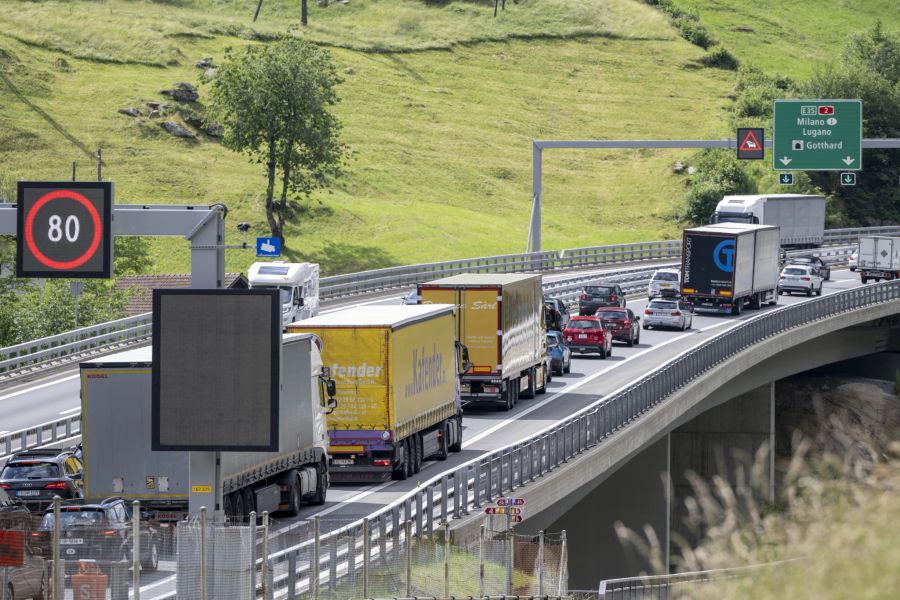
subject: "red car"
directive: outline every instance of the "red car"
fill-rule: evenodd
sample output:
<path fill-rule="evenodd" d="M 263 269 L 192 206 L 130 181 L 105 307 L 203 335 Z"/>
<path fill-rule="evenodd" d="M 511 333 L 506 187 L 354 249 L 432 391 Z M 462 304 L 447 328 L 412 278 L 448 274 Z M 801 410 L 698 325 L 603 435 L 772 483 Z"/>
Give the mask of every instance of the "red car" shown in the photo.
<path fill-rule="evenodd" d="M 625 342 L 630 347 L 640 343 L 640 333 L 639 318 L 630 309 L 624 308 L 602 308 L 597 311 L 596 316 L 602 321 L 603 325 L 612 336 L 613 340 Z"/>
<path fill-rule="evenodd" d="M 612 353 L 612 334 L 605 329 L 603 324 L 597 316 L 572 316 L 563 332 L 566 341 L 573 353 L 598 352 L 603 360 Z"/>

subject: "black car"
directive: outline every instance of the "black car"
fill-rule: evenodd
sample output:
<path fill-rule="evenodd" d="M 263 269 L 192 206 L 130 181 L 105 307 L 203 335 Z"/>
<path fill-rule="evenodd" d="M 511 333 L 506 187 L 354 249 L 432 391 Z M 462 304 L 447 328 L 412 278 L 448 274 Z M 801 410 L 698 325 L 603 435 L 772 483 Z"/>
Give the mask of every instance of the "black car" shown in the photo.
<path fill-rule="evenodd" d="M 66 562 L 66 573 L 70 574 L 77 570 L 78 560 L 96 560 L 102 568 L 114 561 L 132 561 L 133 538 L 132 507 L 121 498 L 113 497 L 94 504 L 64 504 L 60 509 L 60 555 Z M 159 563 L 159 533 L 149 522 L 142 519 L 140 523 L 140 564 L 143 571 L 156 571 Z M 45 555 L 49 556 L 50 547 L 54 525 L 54 516 L 52 508 L 46 511 L 35 535 Z"/>
<path fill-rule="evenodd" d="M 50 504 L 56 495 L 64 500 L 81 498 L 83 494 L 83 465 L 71 450 L 51 449 L 36 449 L 14 453 L 0 473 L 0 485 L 9 495 L 25 504 L 30 510 L 40 512 Z"/>
<path fill-rule="evenodd" d="M 558 298 L 544 298 L 546 328 L 549 331 L 562 331 L 565 327 L 570 317 L 568 309 L 563 301 Z"/>
<path fill-rule="evenodd" d="M 598 284 L 585 287 L 579 301 L 579 316 L 593 316 L 599 308 L 608 307 L 626 307 L 626 298 L 619 284 Z"/>
<path fill-rule="evenodd" d="M 790 264 L 794 265 L 795 264 L 810 265 L 817 270 L 820 277 L 827 281 L 830 280 L 830 266 L 825 263 L 821 258 L 811 254 L 809 255 L 793 256 L 788 259 Z"/>

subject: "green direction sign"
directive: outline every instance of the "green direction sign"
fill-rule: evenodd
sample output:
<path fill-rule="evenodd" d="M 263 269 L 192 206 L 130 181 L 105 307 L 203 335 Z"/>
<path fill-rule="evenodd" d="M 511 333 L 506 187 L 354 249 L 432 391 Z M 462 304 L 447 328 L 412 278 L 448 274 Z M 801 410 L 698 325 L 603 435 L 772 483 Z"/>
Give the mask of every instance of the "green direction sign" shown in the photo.
<path fill-rule="evenodd" d="M 773 165 L 774 170 L 846 171 L 862 169 L 862 100 L 774 100 Z"/>

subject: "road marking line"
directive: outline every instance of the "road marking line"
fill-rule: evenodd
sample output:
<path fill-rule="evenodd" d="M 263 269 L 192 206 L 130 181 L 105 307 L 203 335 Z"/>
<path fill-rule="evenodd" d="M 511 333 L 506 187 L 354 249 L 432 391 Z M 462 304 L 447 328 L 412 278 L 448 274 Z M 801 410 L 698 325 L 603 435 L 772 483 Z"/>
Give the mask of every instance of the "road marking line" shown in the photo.
<path fill-rule="evenodd" d="M 339 510 L 345 506 L 345 505 L 354 503 L 372 494 L 377 492 L 394 483 L 391 479 L 369 490 L 360 493 L 345 500 L 336 503 L 332 506 L 312 514 L 310 518 L 317 516 L 323 516 Z"/>
<path fill-rule="evenodd" d="M 0 396 L 0 401 L 17 396 L 29 393 L 34 391 L 40 389 L 68 381 L 79 377 L 79 372 L 70 376 L 35 386 L 26 388 L 22 390 L 8 394 L 4 396 Z"/>
<path fill-rule="evenodd" d="M 462 445 L 464 449 L 477 442 L 487 436 L 553 401 L 560 396 L 567 394 L 592 381 L 611 370 L 630 361 L 699 332 L 705 331 L 731 324 L 736 325 L 741 321 L 728 320 L 677 336 L 666 341 L 652 346 L 625 359 L 580 380 L 536 404 L 510 418 L 498 423 L 477 435 L 470 438 Z"/>
<path fill-rule="evenodd" d="M 81 406 L 63 411 L 62 411 L 58 414 L 64 415 L 72 413 L 81 410 Z"/>

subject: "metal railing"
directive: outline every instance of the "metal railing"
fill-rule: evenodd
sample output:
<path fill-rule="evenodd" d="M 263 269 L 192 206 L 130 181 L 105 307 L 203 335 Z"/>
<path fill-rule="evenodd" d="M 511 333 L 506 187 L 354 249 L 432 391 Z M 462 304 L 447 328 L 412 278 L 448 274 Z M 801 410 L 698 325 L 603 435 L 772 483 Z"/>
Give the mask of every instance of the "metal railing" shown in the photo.
<path fill-rule="evenodd" d="M 400 499 L 351 524 L 323 535 L 322 539 L 352 534 L 354 544 L 372 543 L 371 539 L 363 539 L 364 528 L 398 534 L 408 522 L 414 536 L 431 535 L 442 523 L 461 518 L 547 473 L 564 465 L 578 455 L 595 446 L 643 415 L 681 387 L 703 375 L 715 366 L 767 338 L 816 321 L 877 304 L 897 302 L 900 313 L 900 281 L 891 281 L 835 293 L 798 304 L 774 309 L 710 338 L 702 345 L 683 352 L 637 380 L 524 440 L 482 455 L 426 481 Z M 309 555 L 309 541 L 270 555 L 268 560 L 276 566 L 289 561 L 296 565 L 299 557 Z M 283 585 L 276 577 L 275 586 Z"/>
<path fill-rule="evenodd" d="M 604 580 L 600 582 L 598 591 L 596 594 L 597 600 L 665 600 L 691 597 L 691 587 L 700 584 L 751 577 L 762 571 L 791 563 L 802 559 L 790 559 L 788 560 L 730 568 L 652 576 L 641 576 Z"/>
<path fill-rule="evenodd" d="M 149 339 L 152 332 L 152 314 L 146 313 L 138 315 L 82 328 L 0 349 L 0 382 L 19 376 L 65 361 L 99 352 L 126 346 Z"/>
<path fill-rule="evenodd" d="M 17 452 L 54 444 L 58 442 L 70 444 L 77 442 L 81 432 L 81 414 L 79 413 L 9 433 L 0 435 L 0 465 L 5 464 L 5 460 L 11 455 Z"/>

